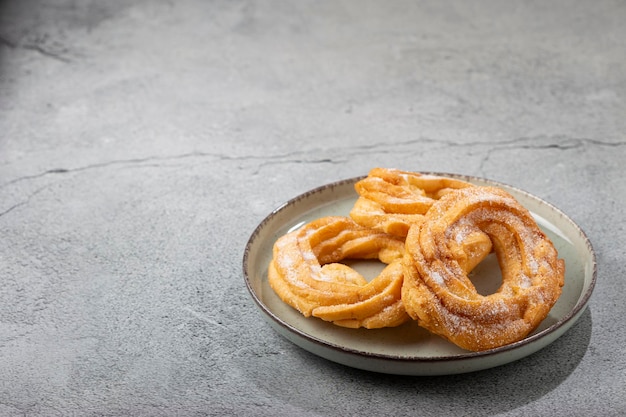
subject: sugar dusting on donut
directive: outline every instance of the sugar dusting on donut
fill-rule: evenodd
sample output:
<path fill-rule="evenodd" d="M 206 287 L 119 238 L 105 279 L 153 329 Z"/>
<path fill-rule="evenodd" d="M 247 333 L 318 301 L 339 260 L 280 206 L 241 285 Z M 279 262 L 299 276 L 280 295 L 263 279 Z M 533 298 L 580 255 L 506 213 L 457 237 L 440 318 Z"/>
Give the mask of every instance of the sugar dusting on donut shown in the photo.
<path fill-rule="evenodd" d="M 494 348 L 523 339 L 545 318 L 560 295 L 564 280 L 565 265 L 551 241 L 540 229 L 528 211 L 508 193 L 496 187 L 481 187 L 456 179 L 375 167 L 367 177 L 354 185 L 358 196 L 348 218 L 336 216 L 317 219 L 279 238 L 274 246 L 274 255 L 268 269 L 269 284 L 281 299 L 307 317 L 312 315 L 340 326 L 375 328 L 397 326 L 412 318 L 421 326 L 463 348 L 478 351 Z M 493 294 L 479 295 L 468 274 L 493 250 L 502 270 L 502 283 Z M 389 265 L 371 282 L 340 261 L 348 257 L 368 259 L 376 257 Z"/>
<path fill-rule="evenodd" d="M 397 326 L 410 319 L 401 303 L 402 269 L 399 263 L 404 253 L 404 243 L 397 238 L 360 226 L 347 217 L 331 216 L 315 220 L 279 238 L 274 246 L 274 255 L 268 271 L 268 281 L 275 293 L 285 302 L 307 317 L 314 316 L 341 326 L 375 328 Z M 392 262 L 379 275 L 369 282 L 353 269 L 344 264 L 336 263 L 348 257 L 369 259 L 376 256 L 382 261 Z"/>
<path fill-rule="evenodd" d="M 534 221 L 527 210 L 505 191 L 491 187 L 473 187 L 455 191 L 443 197 L 433 205 L 422 224 L 409 230 L 406 242 L 408 260 L 405 264 L 405 279 L 403 287 L 403 301 L 408 312 L 420 325 L 466 349 L 473 350 L 485 350 L 520 340 L 531 332 L 546 316 L 560 295 L 564 277 L 564 262 L 558 259 L 556 250 Z M 477 229 L 484 231 L 493 241 L 496 254 L 503 267 L 502 285 L 495 293 L 484 296 L 477 293 L 466 273 L 457 267 L 456 253 L 450 250 L 456 246 L 440 244 L 452 238 L 456 245 Z M 439 242 L 437 252 L 424 247 L 429 242 Z"/>

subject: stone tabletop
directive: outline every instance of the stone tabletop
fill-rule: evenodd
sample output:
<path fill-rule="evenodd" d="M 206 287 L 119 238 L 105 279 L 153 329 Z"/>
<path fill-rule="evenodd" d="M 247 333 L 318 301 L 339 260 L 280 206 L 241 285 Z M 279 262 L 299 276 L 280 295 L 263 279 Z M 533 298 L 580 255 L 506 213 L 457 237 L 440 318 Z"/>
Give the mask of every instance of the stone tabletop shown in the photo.
<path fill-rule="evenodd" d="M 112 0 L 4 0 L 0 10 L 0 416 L 289 416 L 434 415 L 475 416 L 617 416 L 626 414 L 625 238 L 626 80 L 626 3 L 611 0 L 535 2 L 491 1 L 376 1 Z M 467 374 L 431 377 L 396 376 L 367 372 L 330 362 L 296 346 L 271 329 L 249 295 L 242 276 L 242 253 L 253 230 L 273 209 L 299 194 L 326 183 L 365 174 L 374 166 L 481 176 L 523 189 L 558 207 L 580 225 L 597 251 L 598 273 L 594 295 L 579 321 L 557 341 L 529 357 L 495 368 Z"/>

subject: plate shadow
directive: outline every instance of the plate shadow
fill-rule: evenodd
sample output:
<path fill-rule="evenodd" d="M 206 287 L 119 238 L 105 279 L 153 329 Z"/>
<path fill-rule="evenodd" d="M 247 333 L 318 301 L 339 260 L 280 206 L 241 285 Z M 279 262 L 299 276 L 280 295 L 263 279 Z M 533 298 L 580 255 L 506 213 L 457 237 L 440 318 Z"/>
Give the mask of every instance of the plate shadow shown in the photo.
<path fill-rule="evenodd" d="M 296 409 L 333 416 L 357 415 L 364 413 L 371 415 L 404 415 L 436 410 L 441 415 L 468 415 L 468 410 L 474 410 L 482 416 L 497 414 L 512 410 L 537 400 L 556 388 L 575 370 L 587 351 L 591 336 L 592 324 L 591 309 L 587 308 L 578 321 L 561 337 L 545 348 L 523 359 L 498 367 L 466 374 L 426 377 L 388 375 L 351 368 L 328 361 L 285 341 L 293 349 L 282 358 L 292 363 L 277 363 L 277 357 L 255 357 L 255 363 L 242 364 L 242 370 L 256 386 L 281 403 L 286 403 Z M 301 376 L 284 374 L 297 369 L 307 369 L 307 374 Z"/>

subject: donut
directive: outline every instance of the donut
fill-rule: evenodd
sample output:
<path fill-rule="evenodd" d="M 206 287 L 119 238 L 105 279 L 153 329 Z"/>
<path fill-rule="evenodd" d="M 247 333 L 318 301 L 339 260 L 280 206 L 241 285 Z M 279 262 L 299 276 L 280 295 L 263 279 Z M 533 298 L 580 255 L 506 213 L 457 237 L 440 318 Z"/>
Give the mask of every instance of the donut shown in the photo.
<path fill-rule="evenodd" d="M 281 299 L 306 317 L 314 316 L 339 326 L 354 328 L 364 327 L 369 328 L 395 327 L 409 320 L 401 299 L 403 272 L 404 240 L 393 236 L 360 226 L 348 217 L 331 216 L 317 219 L 292 232 L 285 234 L 276 241 L 273 248 L 273 257 L 268 269 L 268 280 L 271 287 Z M 354 269 L 340 262 L 347 259 L 377 259 L 388 265 L 370 282 Z"/>
<path fill-rule="evenodd" d="M 523 339 L 544 320 L 560 295 L 564 284 L 565 265 L 549 238 L 542 232 L 529 212 L 507 192 L 499 188 L 474 186 L 456 190 L 443 196 L 432 205 L 422 222 L 410 227 L 405 241 L 404 274 L 402 298 L 406 311 L 421 326 L 463 348 L 472 351 L 482 351 L 503 346 Z M 478 294 L 464 267 L 462 243 L 467 237 L 482 233 L 490 238 L 502 273 L 502 284 L 495 293 L 486 295 Z"/>
<path fill-rule="evenodd" d="M 424 215 L 436 200 L 453 190 L 473 186 L 470 183 L 457 179 L 384 168 L 373 168 L 365 178 L 355 183 L 355 189 L 359 196 L 350 213 L 350 217 L 360 225 L 398 236 L 405 237 L 411 225 L 423 221 Z"/>

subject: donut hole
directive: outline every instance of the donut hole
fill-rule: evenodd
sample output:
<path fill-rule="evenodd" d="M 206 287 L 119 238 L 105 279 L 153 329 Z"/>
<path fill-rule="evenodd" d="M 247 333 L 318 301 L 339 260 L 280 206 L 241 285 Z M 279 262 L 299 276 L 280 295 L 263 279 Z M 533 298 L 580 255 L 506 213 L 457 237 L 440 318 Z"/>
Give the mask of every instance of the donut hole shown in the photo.
<path fill-rule="evenodd" d="M 376 259 L 346 259 L 340 262 L 352 268 L 360 274 L 369 282 L 370 282 L 379 275 L 387 265 L 384 263 Z"/>
<path fill-rule="evenodd" d="M 495 253 L 491 253 L 484 258 L 468 275 L 478 294 L 485 296 L 496 293 L 501 286 L 503 281 L 501 270 Z"/>

